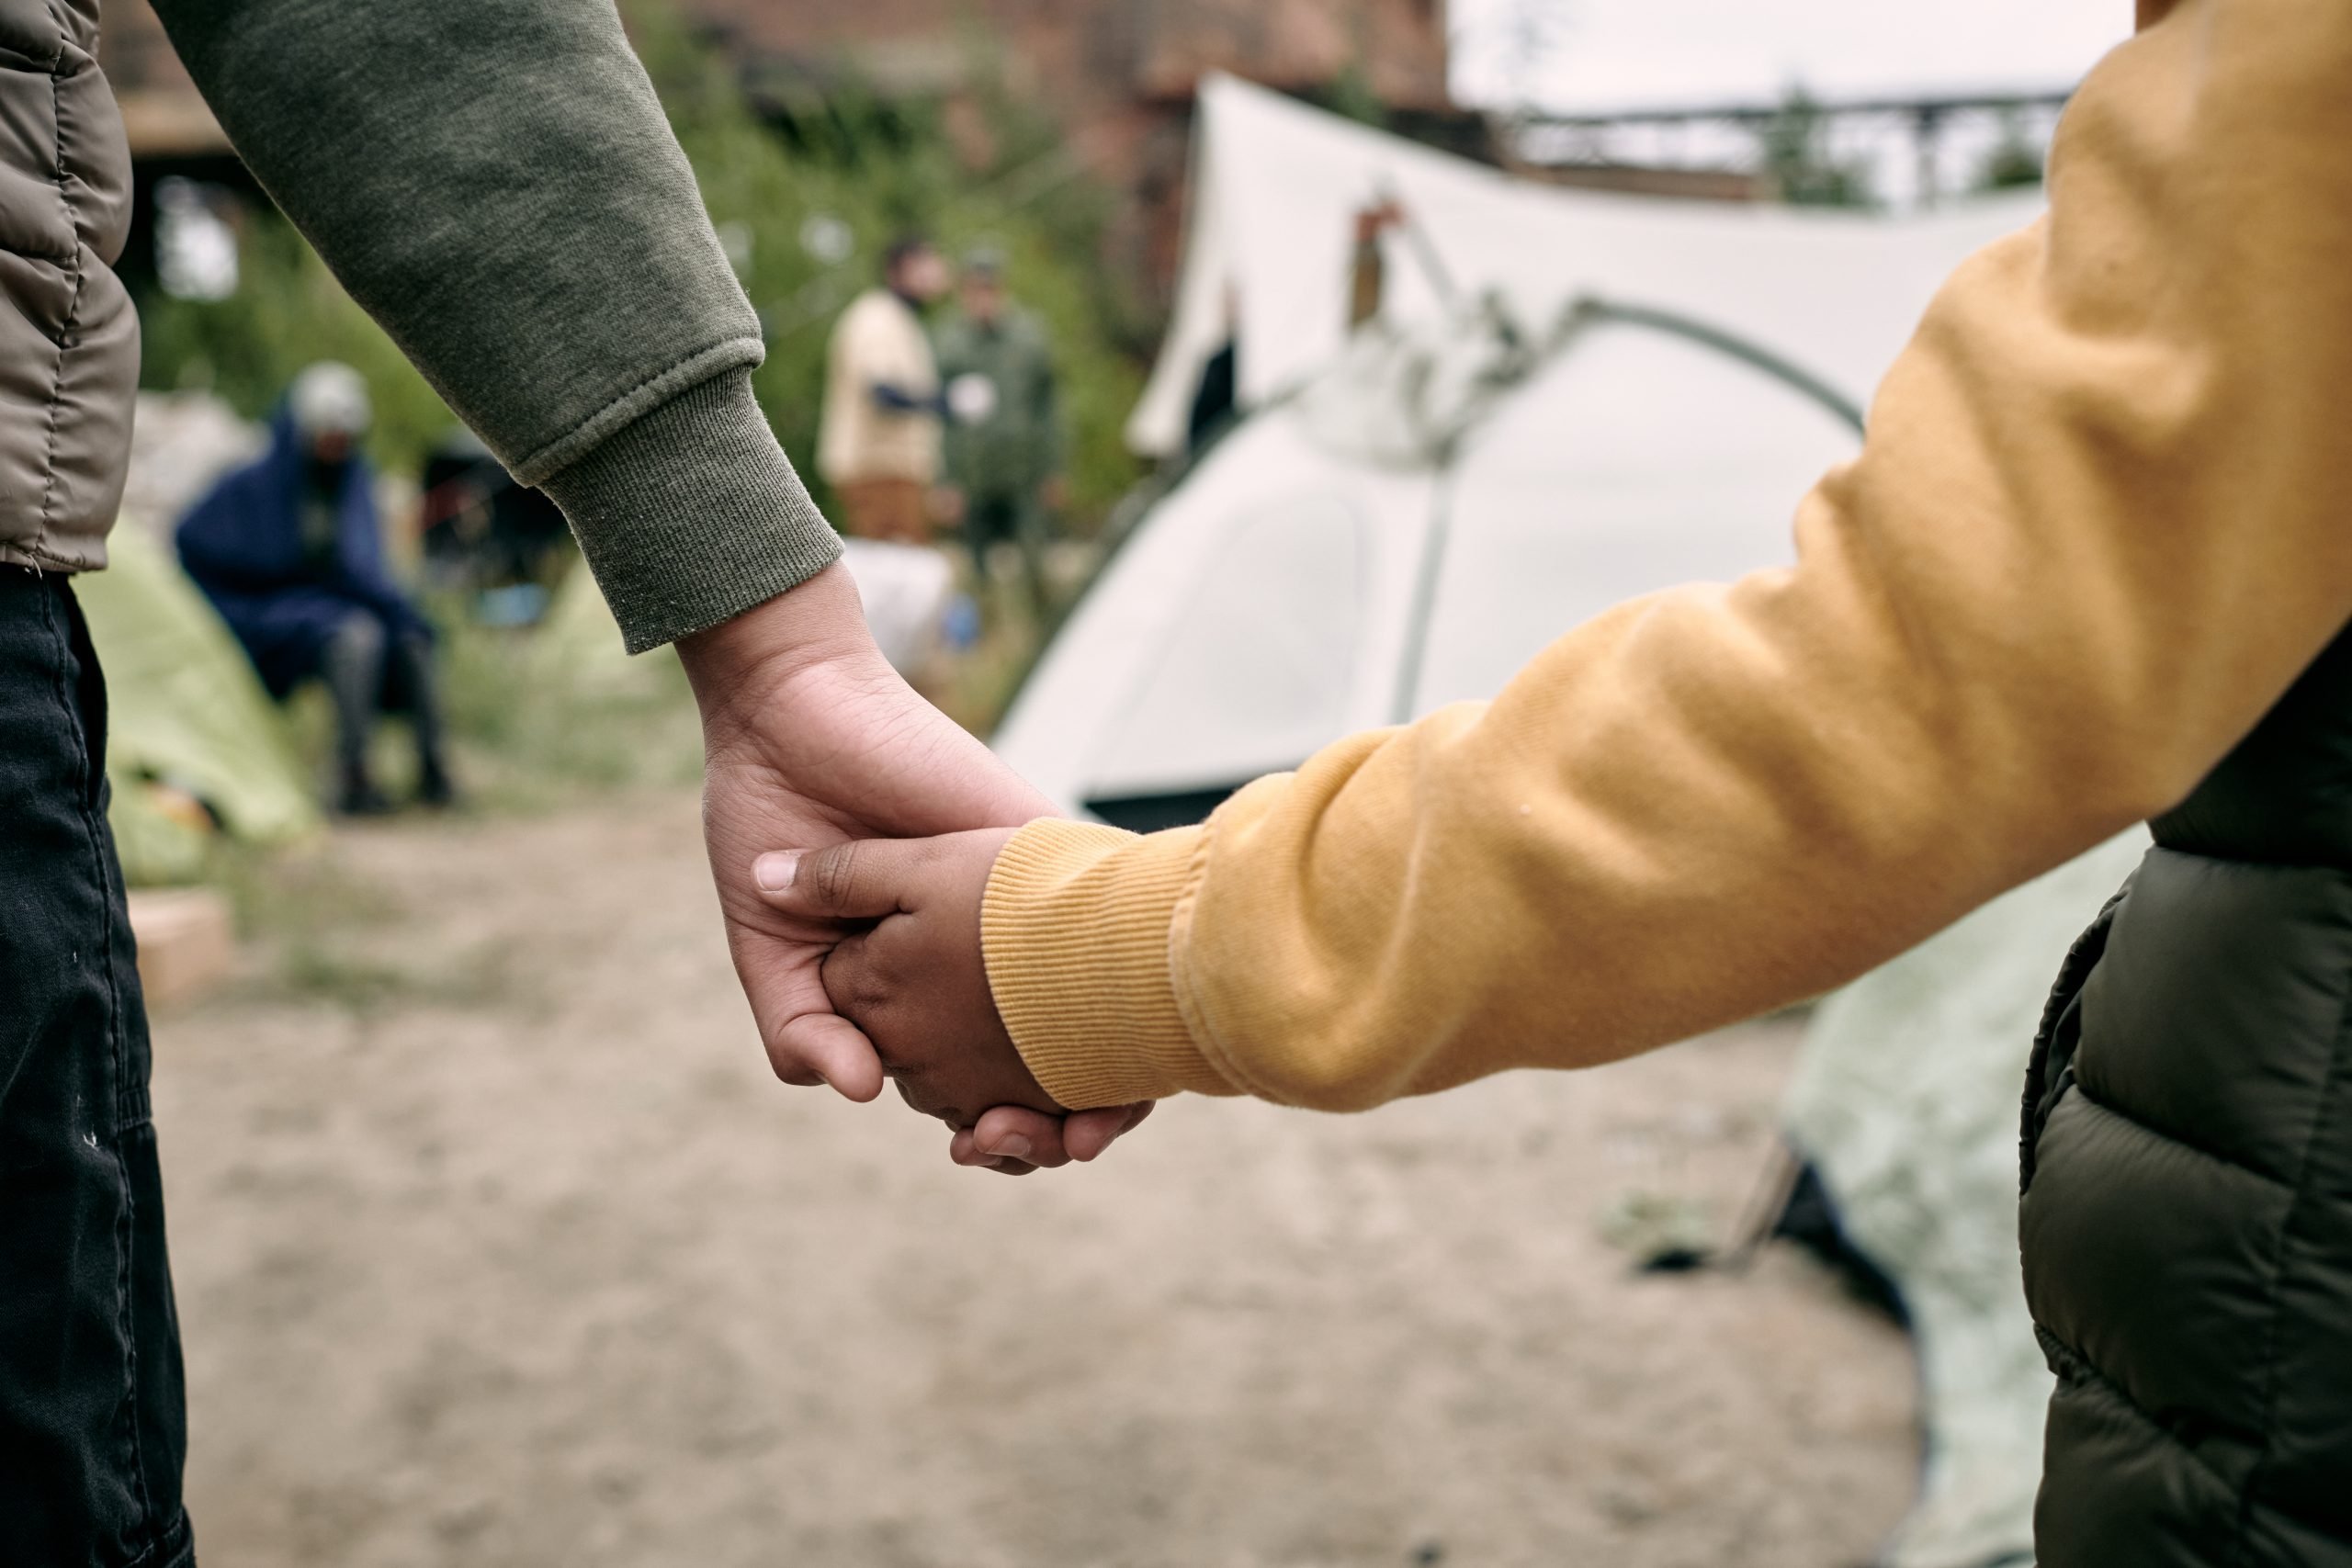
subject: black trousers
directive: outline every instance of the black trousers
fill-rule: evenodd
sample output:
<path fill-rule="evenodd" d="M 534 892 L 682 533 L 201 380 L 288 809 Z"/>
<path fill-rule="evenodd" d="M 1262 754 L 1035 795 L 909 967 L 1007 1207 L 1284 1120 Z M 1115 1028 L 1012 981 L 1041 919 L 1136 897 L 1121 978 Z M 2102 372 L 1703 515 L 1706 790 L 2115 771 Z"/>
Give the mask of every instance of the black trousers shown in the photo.
<path fill-rule="evenodd" d="M 422 629 L 390 630 L 376 612 L 355 607 L 345 618 L 327 645 L 322 668 L 336 713 L 336 754 L 345 780 L 365 774 L 371 738 L 381 712 L 388 707 L 404 709 L 411 716 L 421 765 L 428 772 L 444 769 L 440 712 L 431 660 L 432 643 Z"/>
<path fill-rule="evenodd" d="M 0 1565 L 174 1568 L 194 1560 L 180 1490 L 185 1442 L 183 1378 L 149 1099 L 149 1042 L 119 871 L 105 819 L 105 694 L 86 630 L 67 579 L 0 565 Z"/>

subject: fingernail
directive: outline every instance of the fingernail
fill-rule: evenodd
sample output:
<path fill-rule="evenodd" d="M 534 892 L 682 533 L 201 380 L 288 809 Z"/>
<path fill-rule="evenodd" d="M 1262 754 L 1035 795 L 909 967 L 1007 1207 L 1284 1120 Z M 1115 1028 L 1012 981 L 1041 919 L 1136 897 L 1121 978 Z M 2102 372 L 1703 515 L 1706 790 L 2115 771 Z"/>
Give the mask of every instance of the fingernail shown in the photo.
<path fill-rule="evenodd" d="M 764 891 L 778 892 L 790 888 L 795 879 L 800 856 L 798 852 L 781 852 L 763 854 L 755 860 L 753 870 L 758 886 Z"/>
<path fill-rule="evenodd" d="M 999 1157 L 1028 1161 L 1034 1153 L 1034 1144 L 1025 1136 L 1015 1134 L 1006 1135 L 993 1144 L 988 1152 Z"/>

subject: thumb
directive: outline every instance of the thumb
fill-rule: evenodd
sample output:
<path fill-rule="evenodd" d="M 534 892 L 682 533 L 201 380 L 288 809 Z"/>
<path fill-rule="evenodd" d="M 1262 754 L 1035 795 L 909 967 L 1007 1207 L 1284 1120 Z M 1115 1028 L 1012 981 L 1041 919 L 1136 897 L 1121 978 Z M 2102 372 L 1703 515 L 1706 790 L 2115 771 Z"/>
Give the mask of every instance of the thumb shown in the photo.
<path fill-rule="evenodd" d="M 920 841 L 874 840 L 847 841 L 814 851 L 771 852 L 756 858 L 752 871 L 761 897 L 771 907 L 791 915 L 827 920 L 876 919 L 901 912 L 917 870 L 928 856 L 928 847 Z"/>

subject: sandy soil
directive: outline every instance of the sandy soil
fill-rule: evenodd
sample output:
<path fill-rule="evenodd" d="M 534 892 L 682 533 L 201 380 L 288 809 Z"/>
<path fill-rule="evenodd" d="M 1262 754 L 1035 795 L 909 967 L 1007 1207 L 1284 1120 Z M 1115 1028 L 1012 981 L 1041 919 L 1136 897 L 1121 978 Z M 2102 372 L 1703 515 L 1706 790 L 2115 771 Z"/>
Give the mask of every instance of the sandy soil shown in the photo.
<path fill-rule="evenodd" d="M 191 1504 L 209 1565 L 1069 1565 L 1609 1564 L 1612 1568 L 1832 1568 L 1861 1562 L 1904 1508 L 1917 1461 L 1908 1350 L 1804 1261 L 1776 1251 L 1745 1275 L 1638 1276 L 1601 1236 L 1600 1213 L 1630 1190 L 1690 1196 L 1729 1221 L 1755 1183 L 1794 1036 L 1762 1025 L 1595 1076 L 1510 1077 L 1361 1119 L 1324 1119 L 1242 1103 L 1178 1102 L 1099 1167 L 1012 1181 L 949 1167 L 940 1133 L 893 1107 L 856 1108 L 769 1079 L 718 943 L 690 795 L 664 794 L 544 819 L 398 825 L 339 838 L 254 952 L 255 979 L 157 1024 L 157 1097 L 191 1382 Z"/>

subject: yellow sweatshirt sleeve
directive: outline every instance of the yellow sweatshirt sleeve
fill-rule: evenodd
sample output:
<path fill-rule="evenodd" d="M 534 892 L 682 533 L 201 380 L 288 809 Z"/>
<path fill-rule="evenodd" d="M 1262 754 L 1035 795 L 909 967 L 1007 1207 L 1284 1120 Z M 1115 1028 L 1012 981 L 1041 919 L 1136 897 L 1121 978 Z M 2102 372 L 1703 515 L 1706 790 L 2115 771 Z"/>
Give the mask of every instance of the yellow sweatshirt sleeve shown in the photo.
<path fill-rule="evenodd" d="M 1201 828 L 1144 838 L 1061 822 L 1025 829 L 1001 857 L 989 886 L 983 930 L 990 986 L 1023 1055 L 1057 1100 L 1087 1108 L 1192 1089 L 1352 1110 L 1516 1066 L 1572 1067 L 1620 1057 L 1824 991 L 1884 961 L 1980 903 L 2184 796 L 2352 616 L 2352 6 L 2342 0 L 2183 0 L 2093 72 L 2060 128 L 2044 222 L 1972 258 L 1947 285 L 1879 392 L 1863 452 L 1802 503 L 1796 567 L 1637 600 L 1567 633 L 1487 705 L 1450 708 L 1406 728 L 1358 736 L 1238 794 Z"/>

